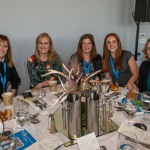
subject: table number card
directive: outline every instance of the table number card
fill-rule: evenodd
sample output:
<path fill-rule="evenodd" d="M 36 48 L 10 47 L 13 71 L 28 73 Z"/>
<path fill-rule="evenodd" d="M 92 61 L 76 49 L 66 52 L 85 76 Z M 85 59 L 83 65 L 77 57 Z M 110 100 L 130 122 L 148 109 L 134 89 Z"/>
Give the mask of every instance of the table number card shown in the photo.
<path fill-rule="evenodd" d="M 100 150 L 100 148 L 98 142 L 96 138 L 95 133 L 91 133 L 91 134 L 86 135 L 77 139 L 77 143 L 80 150 Z"/>

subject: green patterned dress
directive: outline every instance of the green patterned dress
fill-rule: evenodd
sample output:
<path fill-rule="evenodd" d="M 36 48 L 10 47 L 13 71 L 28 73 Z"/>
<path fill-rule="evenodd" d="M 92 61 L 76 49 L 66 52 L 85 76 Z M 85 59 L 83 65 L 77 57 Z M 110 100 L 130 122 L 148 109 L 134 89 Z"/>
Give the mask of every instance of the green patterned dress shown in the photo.
<path fill-rule="evenodd" d="M 56 70 L 62 72 L 62 67 L 61 62 L 59 58 L 52 62 L 52 64 L 51 64 L 47 61 L 42 61 L 39 63 L 38 64 L 35 58 L 35 55 L 33 55 L 32 57 L 31 55 L 32 62 L 28 61 L 27 60 L 27 65 L 30 78 L 31 82 L 31 87 L 33 87 L 38 84 L 38 83 L 43 82 L 46 80 L 48 80 L 53 76 L 55 76 L 58 83 L 60 83 L 58 77 L 58 75 L 56 74 L 52 74 L 44 77 L 40 76 L 44 74 L 49 72 L 47 71 L 50 69 Z"/>

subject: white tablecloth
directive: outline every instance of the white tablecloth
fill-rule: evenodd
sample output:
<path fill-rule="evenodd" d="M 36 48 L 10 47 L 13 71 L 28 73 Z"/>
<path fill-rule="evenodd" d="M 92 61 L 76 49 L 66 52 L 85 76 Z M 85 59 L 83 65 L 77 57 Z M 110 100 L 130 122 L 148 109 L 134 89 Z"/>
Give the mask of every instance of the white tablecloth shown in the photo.
<path fill-rule="evenodd" d="M 26 129 L 30 132 L 33 137 L 37 139 L 37 141 L 40 141 L 46 137 L 50 135 L 48 128 L 48 115 L 42 116 L 43 115 L 39 115 L 38 118 L 40 119 L 40 123 L 36 124 L 29 124 Z M 108 150 L 117 150 L 117 146 L 118 134 L 116 130 L 115 132 L 111 133 L 101 136 L 97 137 L 97 138 L 99 145 L 104 145 L 106 146 Z M 123 113 L 119 111 L 115 111 L 114 115 L 112 119 L 119 125 L 121 125 L 122 121 L 127 120 L 123 114 Z M 67 147 L 64 147 L 63 145 L 58 149 L 61 150 L 77 150 L 78 148 L 77 144 Z M 53 108 L 49 106 L 46 110 L 50 113 L 52 113 L 57 110 L 58 112 L 61 105 L 62 104 L 59 104 L 53 107 Z M 140 122 L 142 116 L 136 116 L 136 117 L 132 119 L 132 120 L 136 122 Z M 2 102 L 2 104 L 0 104 L 0 110 L 2 111 L 6 109 L 5 107 Z M 148 150 L 148 148 L 144 147 L 139 144 L 139 149 L 144 150 Z M 148 129 L 146 130 L 150 132 L 150 124 L 147 124 Z M 35 114 L 36 113 L 31 107 L 31 113 Z M 35 150 L 34 146 L 33 144 L 32 149 Z M 11 108 L 13 111 L 13 107 L 8 107 Z M 47 92 L 49 93 L 49 89 Z M 42 110 L 38 111 L 41 112 L 41 111 Z M 16 100 L 15 97 L 14 99 Z M 48 93 L 47 95 L 49 95 Z"/>

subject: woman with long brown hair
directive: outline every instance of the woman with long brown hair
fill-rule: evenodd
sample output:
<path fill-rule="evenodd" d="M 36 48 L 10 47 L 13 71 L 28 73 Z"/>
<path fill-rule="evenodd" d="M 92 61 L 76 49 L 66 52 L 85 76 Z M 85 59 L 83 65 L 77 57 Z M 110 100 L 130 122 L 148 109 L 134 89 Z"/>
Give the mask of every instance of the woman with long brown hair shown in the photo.
<path fill-rule="evenodd" d="M 109 33 L 105 38 L 104 40 L 103 49 L 103 71 L 105 72 L 109 72 L 112 78 L 113 84 L 120 84 L 118 85 L 122 87 L 127 86 L 127 88 L 129 83 L 134 83 L 137 81 L 138 77 L 138 68 L 136 64 L 136 62 L 131 52 L 127 51 L 122 49 L 122 47 L 120 39 L 117 34 L 113 33 Z"/>
<path fill-rule="evenodd" d="M 11 90 L 13 94 L 13 96 L 15 96 L 20 82 L 21 82 L 21 79 L 20 79 L 13 62 L 12 57 L 12 52 L 10 43 L 9 38 L 5 35 L 0 34 L 0 82 L 1 80 L 0 85 L 0 99 L 3 97 L 1 96 L 3 92 L 7 91 L 7 85 L 9 81 L 11 85 Z"/>
<path fill-rule="evenodd" d="M 101 55 L 97 54 L 96 46 L 93 35 L 91 34 L 85 34 L 81 36 L 79 41 L 78 43 L 77 52 L 72 55 L 69 61 L 69 65 L 71 68 L 75 68 L 76 72 L 78 66 L 81 74 L 82 72 L 84 77 L 85 76 L 88 74 L 99 70 L 102 69 L 102 62 Z M 100 73 L 98 75 L 100 78 Z"/>

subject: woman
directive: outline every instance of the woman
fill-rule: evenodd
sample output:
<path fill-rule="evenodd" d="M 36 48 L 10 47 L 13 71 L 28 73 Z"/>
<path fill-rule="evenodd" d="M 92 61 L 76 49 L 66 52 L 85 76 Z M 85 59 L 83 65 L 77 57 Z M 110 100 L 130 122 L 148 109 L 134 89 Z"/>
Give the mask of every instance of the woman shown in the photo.
<path fill-rule="evenodd" d="M 140 64 L 139 72 L 138 87 L 140 92 L 142 92 L 146 91 L 150 92 L 150 40 L 149 38 L 144 46 L 143 51 L 143 52 L 146 59 L 147 60 L 143 61 L 141 65 Z M 131 92 L 132 90 L 136 90 L 136 91 L 138 90 L 136 86 L 134 85 L 136 84 L 131 84 L 130 88 Z"/>
<path fill-rule="evenodd" d="M 91 34 L 85 34 L 81 36 L 79 41 L 78 44 L 77 52 L 72 55 L 69 62 L 69 66 L 77 71 L 79 66 L 79 71 L 84 74 L 84 76 L 88 75 L 88 74 L 96 71 L 101 69 L 102 67 L 102 60 L 100 55 L 98 54 L 97 53 L 96 47 L 93 35 Z M 100 73 L 98 75 L 100 78 Z"/>
<path fill-rule="evenodd" d="M 105 72 L 109 72 L 112 78 L 113 84 L 119 84 L 119 86 L 124 87 L 124 86 L 128 87 L 129 83 L 134 83 L 137 81 L 138 77 L 138 68 L 136 64 L 135 60 L 132 54 L 128 51 L 122 49 L 121 42 L 117 34 L 113 33 L 109 33 L 105 38 L 103 48 L 103 71 Z"/>
<path fill-rule="evenodd" d="M 42 33 L 37 37 L 36 41 L 35 52 L 35 54 L 28 58 L 27 63 L 28 71 L 30 76 L 31 84 L 31 88 L 36 89 L 42 88 L 43 87 L 47 87 L 48 85 L 49 80 L 55 80 L 59 81 L 58 77 L 56 74 L 52 74 L 45 77 L 42 77 L 43 74 L 48 73 L 48 70 L 51 69 L 59 71 L 62 71 L 61 61 L 60 58 L 56 52 L 53 46 L 53 43 L 51 37 L 46 33 Z"/>
<path fill-rule="evenodd" d="M 2 93 L 6 91 L 7 89 L 8 82 L 10 82 L 11 86 L 11 90 L 13 94 L 13 96 L 15 96 L 17 91 L 18 86 L 21 81 L 21 79 L 20 79 L 13 62 L 12 58 L 12 54 L 10 42 L 7 36 L 0 34 L 0 80 L 1 78 L 0 87 L 0 99 L 2 99 Z"/>

